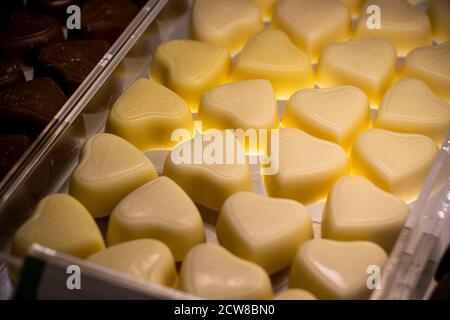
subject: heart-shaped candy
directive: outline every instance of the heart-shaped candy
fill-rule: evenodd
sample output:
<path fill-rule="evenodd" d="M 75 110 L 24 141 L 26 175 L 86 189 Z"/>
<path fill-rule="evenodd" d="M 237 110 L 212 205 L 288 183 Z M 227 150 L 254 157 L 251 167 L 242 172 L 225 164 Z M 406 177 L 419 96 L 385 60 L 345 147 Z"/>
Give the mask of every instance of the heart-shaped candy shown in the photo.
<path fill-rule="evenodd" d="M 435 93 L 448 102 L 450 102 L 450 41 L 437 45 L 417 48 L 410 52 L 406 58 L 403 68 L 402 73 L 405 77 L 411 77 L 420 79 L 427 83 L 433 91 Z"/>
<path fill-rule="evenodd" d="M 181 289 L 198 296 L 209 299 L 226 299 L 241 300 L 272 299 L 272 288 L 270 280 L 266 272 L 256 264 L 246 261 L 235 256 L 219 245 L 211 244 L 200 244 L 192 249 L 187 255 L 181 267 L 180 276 Z"/>
<path fill-rule="evenodd" d="M 321 87 L 332 87 L 342 85 L 353 85 L 359 88 L 368 95 L 369 102 L 375 106 L 378 105 L 383 95 L 396 75 L 397 63 L 397 59 L 395 49 L 392 44 L 383 39 L 374 38 L 342 43 L 334 43 L 326 47 L 323 51 L 318 65 L 317 74 L 318 81 Z"/>
<path fill-rule="evenodd" d="M 165 160 L 163 175 L 167 176 L 177 183 L 190 197 L 195 202 L 205 207 L 216 211 L 220 210 L 224 201 L 233 194 L 240 191 L 252 191 L 252 183 L 249 166 L 245 158 L 244 152 L 239 143 L 232 134 L 230 136 L 224 132 L 216 130 L 203 135 L 198 135 L 193 139 L 181 144 L 172 150 Z"/>
<path fill-rule="evenodd" d="M 381 272 L 384 265 L 387 260 L 387 256 L 383 249 L 374 243 L 363 241 L 344 241 L 344 242 L 322 239 L 315 239 L 307 242 L 299 249 L 293 261 L 290 276 L 290 287 L 306 289 L 316 296 L 319 299 L 343 299 L 347 300 L 352 299 L 367 299 L 371 292 L 368 288 L 368 272 Z M 381 273 L 376 276 L 381 277 Z"/>
<path fill-rule="evenodd" d="M 293 200 L 269 198 L 250 192 L 241 192 L 233 195 L 226 200 L 221 210 L 216 227 L 217 236 L 220 244 L 239 257 L 253 262 L 261 266 L 270 274 L 289 266 L 298 247 L 306 241 L 313 238 L 312 223 L 308 212 L 301 204 Z"/>
<path fill-rule="evenodd" d="M 33 243 L 36 243 L 63 253 L 83 259 L 105 247 L 101 233 L 91 215 L 79 201 L 69 195 L 63 194 L 53 194 L 42 199 L 39 203 L 31 218 L 20 227 L 16 233 L 12 245 L 12 253 L 17 256 L 24 257 Z"/>
<path fill-rule="evenodd" d="M 386 252 L 390 252 L 399 234 L 409 212 L 409 208 L 404 201 L 380 189 L 368 180 L 359 176 L 347 176 L 338 180 L 333 186 L 331 190 L 325 207 L 321 225 L 322 231 L 321 233 L 322 237 L 337 240 L 362 240 L 371 241 L 381 246 Z"/>
<path fill-rule="evenodd" d="M 356 36 L 358 39 L 374 37 L 385 38 L 395 45 L 399 55 L 404 56 L 413 49 L 417 47 L 432 44 L 431 26 L 427 15 L 412 5 L 406 0 L 372 0 L 366 2 L 361 11 L 361 15 L 358 21 L 356 29 Z M 380 22 L 379 29 L 376 25 L 372 26 L 371 21 L 376 19 L 377 11 L 370 10 L 369 6 L 375 6 L 379 8 Z"/>
<path fill-rule="evenodd" d="M 375 121 L 375 126 L 381 128 L 394 131 L 408 133 L 417 133 L 426 135 L 432 138 L 436 143 L 441 144 L 450 128 L 450 109 L 449 105 L 434 94 L 424 81 L 412 78 L 407 78 L 398 81 L 393 84 L 384 96 L 382 103 L 377 113 Z"/>
<path fill-rule="evenodd" d="M 69 191 L 69 193 L 80 201 L 89 211 L 96 218 L 109 215 L 120 200 L 133 190 L 157 177 L 156 171 L 152 163 L 144 154 L 131 144 L 119 137 L 112 134 L 102 133 L 93 136 L 86 141 L 80 155 L 80 163 L 73 173 Z"/>
<path fill-rule="evenodd" d="M 193 40 L 173 40 L 163 43 L 159 46 L 153 58 L 150 72 L 153 79 L 172 90 L 184 99 L 192 111 L 196 113 L 202 95 L 205 91 L 212 87 L 228 82 L 231 65 L 231 58 L 227 50 L 205 42 Z"/>
<path fill-rule="evenodd" d="M 191 32 L 194 39 L 205 41 L 227 49 L 233 55 L 239 52 L 247 40 L 255 33 L 263 28 L 261 14 L 257 6 L 249 0 L 217 0 L 213 1 L 207 0 L 196 0 L 192 8 L 191 25 Z"/>
<path fill-rule="evenodd" d="M 172 254 L 167 246 L 163 243 L 157 240 L 151 239 L 139 239 L 115 245 L 91 255 L 87 260 L 96 264 L 116 270 L 137 278 L 144 281 L 159 284 L 170 287 L 174 287 L 177 282 L 177 275 L 175 263 Z"/>
<path fill-rule="evenodd" d="M 265 80 L 248 80 L 227 84 L 208 90 L 203 96 L 197 116 L 197 119 L 202 121 L 203 130 L 212 129 L 217 129 L 222 130 L 229 129 L 270 128 L 279 128 L 279 119 L 276 99 L 269 81 Z"/>
<path fill-rule="evenodd" d="M 354 141 L 358 135 L 369 127 L 370 123 L 370 108 L 367 96 L 358 88 L 351 86 L 343 86 L 334 88 L 322 89 L 309 89 L 301 90 L 291 97 L 286 107 L 283 115 L 282 124 L 284 128 L 293 127 L 303 130 L 312 135 L 338 144 L 346 150 L 350 149 Z"/>
<path fill-rule="evenodd" d="M 323 48 L 332 42 L 345 41 L 349 40 L 352 31 L 350 14 L 345 4 L 338 0 L 283 0 L 278 2 L 274 15 L 273 25 L 283 30 L 288 35 L 295 45 L 304 51 L 309 57 L 313 63 L 317 61 Z"/>
<path fill-rule="evenodd" d="M 233 81 L 253 79 L 266 79 L 270 81 L 278 99 L 287 99 L 297 90 L 314 86 L 314 79 L 312 66 L 306 54 L 295 46 L 284 32 L 274 29 L 268 29 L 258 33 L 249 40 L 242 51 L 238 59 L 232 75 Z"/>
<path fill-rule="evenodd" d="M 407 201 L 414 199 L 418 194 L 429 170 L 432 164 L 437 151 L 437 145 L 429 137 L 416 134 L 407 134 L 397 133 L 377 128 L 368 130 L 358 137 L 351 154 L 352 166 L 352 172 L 355 174 L 365 176 L 379 187 Z"/>
<path fill-rule="evenodd" d="M 152 238 L 162 241 L 171 249 L 176 261 L 181 261 L 190 248 L 204 241 L 205 237 L 202 220 L 197 208 L 185 192 L 175 183 L 167 177 L 159 177 L 129 194 L 116 206 L 109 220 L 108 235 L 108 245 L 112 245 L 130 240 L 142 238 Z"/>
<path fill-rule="evenodd" d="M 134 145 L 141 150 L 146 151 L 146 150 L 171 148 L 175 146 L 175 142 L 171 140 L 171 136 L 174 130 L 181 128 L 188 130 L 193 136 L 194 126 L 192 116 L 189 108 L 183 99 L 170 90 L 152 80 L 141 78 L 129 87 L 117 100 L 113 106 L 108 118 L 107 127 L 107 131 L 117 135 L 123 138 Z"/>
<path fill-rule="evenodd" d="M 304 204 L 308 204 L 322 199 L 327 196 L 329 190 L 335 181 L 340 177 L 348 173 L 349 168 L 347 155 L 343 149 L 336 144 L 316 138 L 296 128 L 285 128 L 280 130 L 279 145 L 279 169 L 277 173 L 273 175 L 264 175 L 264 181 L 267 192 L 271 197 L 294 199 Z"/>

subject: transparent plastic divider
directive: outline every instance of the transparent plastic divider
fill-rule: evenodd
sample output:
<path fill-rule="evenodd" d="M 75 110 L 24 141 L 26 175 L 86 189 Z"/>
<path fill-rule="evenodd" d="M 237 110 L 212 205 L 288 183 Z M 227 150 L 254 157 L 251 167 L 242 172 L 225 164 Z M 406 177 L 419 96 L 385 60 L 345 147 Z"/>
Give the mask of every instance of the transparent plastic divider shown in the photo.
<path fill-rule="evenodd" d="M 29 255 L 24 263 L 24 273 L 22 276 L 27 277 L 31 275 L 32 279 L 39 279 L 33 283 L 19 283 L 15 297 L 19 299 L 120 299 L 146 300 L 177 299 L 189 300 L 202 298 L 170 288 L 153 284 L 140 279 L 115 270 L 103 267 L 85 260 L 78 259 L 35 244 L 31 249 Z M 68 266 L 76 266 L 80 268 L 80 289 L 69 290 L 67 286 L 68 275 L 67 270 Z"/>
<path fill-rule="evenodd" d="M 408 218 L 391 253 L 390 258 L 383 270 L 381 288 L 373 293 L 372 299 L 423 299 L 429 287 L 437 264 L 445 246 L 449 242 L 448 227 L 450 216 L 450 181 L 449 177 L 450 163 L 449 149 L 450 145 L 450 130 L 444 144 L 438 153 L 431 169 L 426 179 L 422 190 L 412 209 L 411 213 Z M 446 229 L 448 234 L 443 233 Z"/>

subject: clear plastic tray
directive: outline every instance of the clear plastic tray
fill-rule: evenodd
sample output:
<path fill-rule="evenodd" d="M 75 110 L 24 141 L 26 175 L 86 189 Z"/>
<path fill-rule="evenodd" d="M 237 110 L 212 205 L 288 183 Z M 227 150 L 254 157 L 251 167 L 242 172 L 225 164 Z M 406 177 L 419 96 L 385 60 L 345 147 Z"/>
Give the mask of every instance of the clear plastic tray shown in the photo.
<path fill-rule="evenodd" d="M 90 135 L 103 131 L 109 111 L 117 97 L 133 82 L 140 77 L 147 77 L 152 55 L 160 43 L 171 39 L 187 37 L 191 1 L 154 0 L 147 3 L 128 28 L 68 102 L 63 110 L 35 143 L 32 149 L 0 188 L 0 248 L 2 252 L 8 252 L 9 243 L 15 231 L 31 214 L 38 201 L 47 194 L 58 192 L 66 192 L 71 174 L 78 162 L 79 153 L 84 142 Z M 442 236 L 441 229 L 450 230 L 450 224 L 447 212 L 449 197 L 450 162 L 447 139 L 436 160 L 419 199 L 410 205 L 413 209 L 401 233 L 384 271 L 381 289 L 373 291 L 372 299 L 420 299 L 426 296 L 432 282 L 431 276 L 444 247 L 449 241 L 449 235 Z M 63 265 L 78 264 L 93 281 L 116 289 L 109 292 L 109 297 L 121 297 L 124 286 L 129 297 L 130 290 L 140 297 L 167 298 L 193 298 L 185 293 L 170 289 L 164 289 L 135 280 L 126 276 L 44 248 L 36 245 L 30 255 L 46 263 L 52 272 L 45 272 L 47 281 L 56 283 L 59 277 L 66 276 Z M 215 219 L 218 214 L 205 208 L 200 208 L 204 221 L 208 241 L 217 242 L 215 234 Z M 320 223 L 324 201 L 308 206 L 313 219 L 315 237 L 320 237 Z M 285 269 L 271 276 L 275 293 L 287 288 L 287 277 L 289 270 Z M 167 151 L 152 151 L 146 153 L 160 174 Z M 254 192 L 265 194 L 257 165 L 251 165 Z M 11 288 L 3 271 L 3 276 L 0 275 L 0 288 Z M 55 297 L 55 290 L 41 290 L 39 297 Z M 101 228 L 106 230 L 107 218 L 98 221 Z M 99 291 L 92 288 L 92 293 L 86 297 L 98 297 Z M 284 101 L 279 101 L 280 115 L 284 107 Z M 77 297 L 72 293 L 71 298 Z"/>

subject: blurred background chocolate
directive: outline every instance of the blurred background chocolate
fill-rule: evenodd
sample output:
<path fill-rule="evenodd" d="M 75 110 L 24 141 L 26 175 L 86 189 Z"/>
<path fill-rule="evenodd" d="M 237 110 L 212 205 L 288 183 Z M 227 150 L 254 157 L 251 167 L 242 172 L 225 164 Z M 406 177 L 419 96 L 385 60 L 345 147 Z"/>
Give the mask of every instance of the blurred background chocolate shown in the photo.
<path fill-rule="evenodd" d="M 69 30 L 69 39 L 102 39 L 108 41 L 111 45 L 118 38 L 139 11 L 138 6 L 131 0 L 87 0 L 81 8 L 81 30 Z"/>
<path fill-rule="evenodd" d="M 51 78 L 45 77 L 36 79 L 13 86 L 0 92 L 0 133 L 15 134 L 26 134 L 32 139 L 38 135 L 52 119 L 64 104 L 67 100 L 65 94 Z"/>
<path fill-rule="evenodd" d="M 81 5 L 84 0 L 27 0 L 27 8 L 30 10 L 42 12 L 42 13 L 53 16 L 61 21 L 65 21 L 68 16 L 66 13 L 67 8 L 71 5 Z"/>
<path fill-rule="evenodd" d="M 19 10 L 10 15 L 9 17 L 1 21 L 0 30 L 0 55 L 18 59 L 28 62 L 32 62 L 41 48 L 51 43 L 55 43 L 64 39 L 62 29 L 56 19 L 52 17 L 38 13 Z"/>
<path fill-rule="evenodd" d="M 22 69 L 18 63 L 12 59 L 6 58 L 0 58 L 0 91 L 18 83 L 25 82 L 25 77 Z"/>
<path fill-rule="evenodd" d="M 35 76 L 49 76 L 57 82 L 67 95 L 71 95 L 78 87 L 107 51 L 110 45 L 104 40 L 80 40 L 76 41 L 62 42 L 50 45 L 44 48 L 40 51 L 35 69 Z"/>
<path fill-rule="evenodd" d="M 31 144 L 30 140 L 27 136 L 23 135 L 0 135 L 0 180 L 3 178 L 19 159 Z"/>

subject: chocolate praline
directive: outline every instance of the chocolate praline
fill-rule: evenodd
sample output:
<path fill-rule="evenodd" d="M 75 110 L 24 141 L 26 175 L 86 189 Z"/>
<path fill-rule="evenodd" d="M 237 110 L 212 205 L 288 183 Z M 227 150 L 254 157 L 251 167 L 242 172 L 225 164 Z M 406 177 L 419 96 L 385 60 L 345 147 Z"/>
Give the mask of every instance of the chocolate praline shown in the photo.
<path fill-rule="evenodd" d="M 11 59 L 5 58 L 0 58 L 0 91 L 7 88 L 11 86 L 25 81 L 25 77 L 22 69 L 19 64 L 15 61 Z"/>
<path fill-rule="evenodd" d="M 25 134 L 32 138 L 36 137 L 54 117 L 66 101 L 66 96 L 56 83 L 50 78 L 39 78 L 13 86 L 0 92 L 0 132 L 4 133 Z"/>
<path fill-rule="evenodd" d="M 32 62 L 40 49 L 48 44 L 60 41 L 64 39 L 61 27 L 55 19 L 55 18 L 37 13 L 21 10 L 13 13 L 0 27 L 0 55 L 15 58 L 28 62 Z"/>
<path fill-rule="evenodd" d="M 34 11 L 38 11 L 52 16 L 58 19 L 63 20 L 69 15 L 66 12 L 68 7 L 72 5 L 80 5 L 84 0 L 27 0 L 27 8 Z"/>
<path fill-rule="evenodd" d="M 9 171 L 19 159 L 31 144 L 30 140 L 27 136 L 23 135 L 0 135 L 0 180 L 4 178 Z"/>
<path fill-rule="evenodd" d="M 48 76 L 54 79 L 68 95 L 72 94 L 96 65 L 108 50 L 109 44 L 103 40 L 81 40 L 77 41 L 62 42 L 50 45 L 44 48 L 40 51 L 35 69 L 35 76 Z"/>
<path fill-rule="evenodd" d="M 107 41 L 112 44 L 126 28 L 138 12 L 139 8 L 134 4 L 132 0 L 89 0 L 81 7 L 81 29 L 69 30 L 69 39 L 102 39 Z"/>

